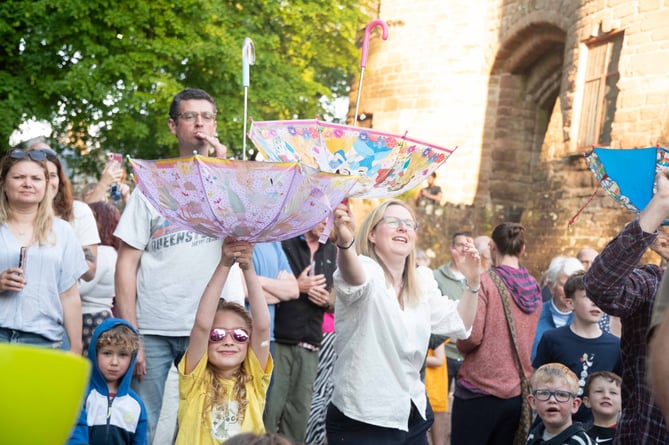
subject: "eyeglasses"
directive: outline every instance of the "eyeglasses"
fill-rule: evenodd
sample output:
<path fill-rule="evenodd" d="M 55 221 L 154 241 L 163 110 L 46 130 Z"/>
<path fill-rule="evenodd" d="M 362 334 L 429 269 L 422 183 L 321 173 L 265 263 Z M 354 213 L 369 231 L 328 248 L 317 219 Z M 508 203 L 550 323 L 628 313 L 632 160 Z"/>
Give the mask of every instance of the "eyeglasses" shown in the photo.
<path fill-rule="evenodd" d="M 534 390 L 532 393 L 537 400 L 542 401 L 548 401 L 552 395 L 554 396 L 556 401 L 561 403 L 565 403 L 569 401 L 573 397 L 575 397 L 575 395 L 568 391 L 559 390 L 555 391 L 545 390 Z"/>
<path fill-rule="evenodd" d="M 51 149 L 40 149 L 26 150 L 17 148 L 9 151 L 8 154 L 10 158 L 15 159 L 24 159 L 29 158 L 34 161 L 42 161 L 46 159 L 50 161 L 54 161 L 57 160 L 57 156 L 56 152 Z"/>
<path fill-rule="evenodd" d="M 208 123 L 214 121 L 216 114 L 208 111 L 203 112 L 187 111 L 177 114 L 177 117 L 180 118 L 186 122 L 191 123 L 195 121 L 199 115 L 203 121 Z"/>
<path fill-rule="evenodd" d="M 397 217 L 387 216 L 380 219 L 379 223 L 383 223 L 394 229 L 400 228 L 398 227 L 403 226 L 409 231 L 415 232 L 417 230 L 418 226 L 417 222 L 411 219 L 401 219 Z"/>
<path fill-rule="evenodd" d="M 209 342 L 214 343 L 222 342 L 225 338 L 227 334 L 230 334 L 232 339 L 237 343 L 245 343 L 250 339 L 249 334 L 245 330 L 240 328 L 234 329 L 229 329 L 215 328 L 210 331 L 209 338 Z"/>

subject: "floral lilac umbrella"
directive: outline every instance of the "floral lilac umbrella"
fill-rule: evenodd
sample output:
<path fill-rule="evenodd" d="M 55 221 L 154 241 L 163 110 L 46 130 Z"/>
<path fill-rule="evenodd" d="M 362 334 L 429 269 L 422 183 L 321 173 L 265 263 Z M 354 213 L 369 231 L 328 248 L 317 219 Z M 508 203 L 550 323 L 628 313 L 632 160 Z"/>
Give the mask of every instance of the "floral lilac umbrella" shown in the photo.
<path fill-rule="evenodd" d="M 268 242 L 285 240 L 305 233 L 324 220 L 329 219 L 334 209 L 348 194 L 358 181 L 357 177 L 325 173 L 296 163 L 243 161 L 194 156 L 190 157 L 159 160 L 131 160 L 137 185 L 150 202 L 165 218 L 186 229 L 205 235 L 217 238 L 231 237 L 251 242 Z M 330 228 L 326 228 L 325 238 Z"/>
<path fill-rule="evenodd" d="M 335 124 L 317 120 L 252 121 L 249 137 L 255 145 L 268 160 L 276 162 L 298 162 L 325 171 L 334 173 L 359 175 L 361 179 L 350 193 L 350 197 L 367 198 L 385 198 L 399 195 L 419 185 L 435 170 L 445 162 L 455 149 L 448 149 L 407 137 L 369 129 Z"/>

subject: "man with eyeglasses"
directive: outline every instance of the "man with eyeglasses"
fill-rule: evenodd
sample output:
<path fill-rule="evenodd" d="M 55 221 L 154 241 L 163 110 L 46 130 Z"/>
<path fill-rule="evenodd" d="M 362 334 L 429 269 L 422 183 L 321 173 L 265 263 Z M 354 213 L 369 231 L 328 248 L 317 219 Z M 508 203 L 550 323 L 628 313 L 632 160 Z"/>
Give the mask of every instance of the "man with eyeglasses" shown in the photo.
<path fill-rule="evenodd" d="M 200 296 L 220 259 L 222 241 L 181 229 L 160 215 L 137 188 L 131 195 L 114 234 L 122 240 L 118 255 L 115 278 L 116 304 L 119 315 L 136 327 L 143 336 L 143 344 L 138 353 L 133 386 L 146 405 L 149 424 L 149 445 L 154 438 L 165 391 L 165 383 L 170 369 L 180 361 L 185 352 Z M 199 89 L 185 89 L 174 97 L 169 110 L 168 127 L 179 141 L 180 157 L 192 156 L 194 152 L 206 157 L 211 150 L 216 157 L 226 157 L 226 148 L 216 139 L 216 103 L 209 94 Z M 244 293 L 239 266 L 235 265 L 224 287 L 222 297 L 243 304 Z M 178 403 L 178 399 L 168 391 L 171 406 Z M 175 430 L 176 420 L 173 414 L 167 423 Z"/>
<path fill-rule="evenodd" d="M 447 296 L 451 299 L 458 301 L 464 292 L 465 278 L 460 270 L 460 266 L 464 260 L 466 247 L 473 244 L 473 238 L 471 232 L 467 231 L 460 231 L 453 234 L 450 247 L 451 256 L 451 260 L 433 271 L 434 276 L 443 295 Z M 452 382 L 462 361 L 462 356 L 458 351 L 454 342 L 450 342 L 446 347 L 447 364 L 448 368 L 449 388 Z"/>
<path fill-rule="evenodd" d="M 453 300 L 459 301 L 464 291 L 466 283 L 465 277 L 460 270 L 460 266 L 465 259 L 466 253 L 466 247 L 473 244 L 473 236 L 471 232 L 467 231 L 459 231 L 452 234 L 450 249 L 452 260 L 433 270 L 434 277 L 442 294 Z M 456 347 L 456 342 L 453 340 L 445 344 L 445 348 L 447 364 L 447 376 L 449 389 L 453 388 L 453 382 L 462 363 L 463 357 Z M 443 425 L 444 433 L 447 437 L 450 436 L 451 428 L 450 412 L 447 412 L 443 419 Z M 432 335 L 430 339 L 430 348 L 434 348 L 449 338 L 447 337 Z M 435 416 L 435 424 L 440 421 L 439 416 Z"/>

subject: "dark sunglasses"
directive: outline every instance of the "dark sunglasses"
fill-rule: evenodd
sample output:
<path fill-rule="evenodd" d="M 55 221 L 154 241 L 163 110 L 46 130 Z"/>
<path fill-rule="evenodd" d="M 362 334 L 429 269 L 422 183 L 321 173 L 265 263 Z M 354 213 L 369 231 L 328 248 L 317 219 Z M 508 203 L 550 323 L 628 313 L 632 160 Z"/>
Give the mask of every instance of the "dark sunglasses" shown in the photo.
<path fill-rule="evenodd" d="M 34 161 L 41 161 L 45 160 L 53 161 L 57 160 L 57 156 L 56 152 L 51 149 L 42 149 L 26 150 L 18 148 L 9 151 L 8 154 L 10 158 L 17 159 L 24 159 L 29 158 Z"/>
<path fill-rule="evenodd" d="M 210 331 L 209 338 L 209 342 L 214 343 L 222 342 L 225 338 L 227 334 L 230 334 L 232 339 L 237 343 L 245 343 L 250 339 L 249 334 L 245 330 L 240 328 L 234 329 L 229 329 L 215 328 Z"/>

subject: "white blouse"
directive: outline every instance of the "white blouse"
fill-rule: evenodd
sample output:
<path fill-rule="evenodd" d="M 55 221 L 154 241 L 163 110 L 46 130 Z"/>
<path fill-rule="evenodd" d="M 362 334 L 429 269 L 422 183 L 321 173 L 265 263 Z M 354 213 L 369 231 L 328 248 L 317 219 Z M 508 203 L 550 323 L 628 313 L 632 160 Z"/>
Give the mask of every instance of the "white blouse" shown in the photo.
<path fill-rule="evenodd" d="M 426 399 L 425 387 L 420 377 L 420 370 L 426 356 L 430 334 L 434 333 L 459 338 L 467 338 L 472 330 L 467 331 L 457 309 L 457 302 L 442 295 L 430 269 L 420 266 L 417 270 L 419 284 L 422 288 L 422 298 L 416 306 L 412 307 L 407 304 L 401 309 L 392 285 L 387 285 L 381 266 L 369 257 L 359 256 L 367 281 L 359 286 L 351 286 L 343 280 L 338 269 L 333 276 L 336 293 L 335 320 L 337 358 L 334 369 L 334 387 L 333 404 L 349 418 L 374 425 L 407 431 L 412 401 L 425 419 Z"/>

